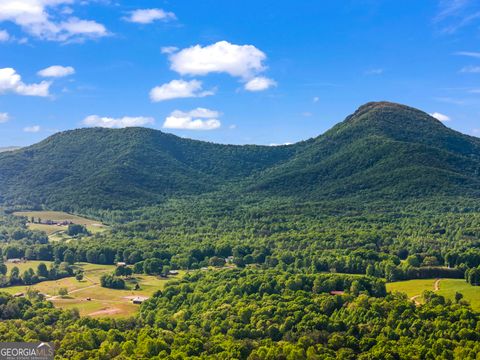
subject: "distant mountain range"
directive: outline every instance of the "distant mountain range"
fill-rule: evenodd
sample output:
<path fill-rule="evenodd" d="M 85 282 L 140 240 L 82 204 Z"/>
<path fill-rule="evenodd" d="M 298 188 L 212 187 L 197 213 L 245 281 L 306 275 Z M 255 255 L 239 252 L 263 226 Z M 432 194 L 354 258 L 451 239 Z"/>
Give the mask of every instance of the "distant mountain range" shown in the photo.
<path fill-rule="evenodd" d="M 20 149 L 20 147 L 16 147 L 12 146 L 10 147 L 0 147 L 0 154 L 1 152 L 12 151 Z"/>
<path fill-rule="evenodd" d="M 141 128 L 111 129 L 96 128 L 82 129 L 58 133 L 37 144 L 12 152 L 0 153 L 0 202 L 8 204 L 45 205 L 52 208 L 88 208 L 97 209 L 128 208 L 150 205 L 172 198 L 211 193 L 227 196 L 281 196 L 320 200 L 354 197 L 364 199 L 396 199 L 441 195 L 452 195 L 480 197 L 480 139 L 456 132 L 422 111 L 402 105 L 385 102 L 364 104 L 354 113 L 325 133 L 313 139 L 286 146 L 224 145 L 185 139 L 156 130 Z"/>

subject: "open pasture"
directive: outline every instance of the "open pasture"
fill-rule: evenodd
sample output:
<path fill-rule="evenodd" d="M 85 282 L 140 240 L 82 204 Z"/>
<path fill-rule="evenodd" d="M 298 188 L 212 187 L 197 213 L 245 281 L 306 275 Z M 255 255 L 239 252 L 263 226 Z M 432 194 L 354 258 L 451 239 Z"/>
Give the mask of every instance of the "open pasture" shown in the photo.
<path fill-rule="evenodd" d="M 422 295 L 425 290 L 433 291 L 449 299 L 453 300 L 456 292 L 462 293 L 464 295 L 464 299 L 468 301 L 475 310 L 480 311 L 480 287 L 476 286 L 472 286 L 462 279 L 443 279 L 423 279 L 403 281 L 387 283 L 387 291 L 391 292 L 396 291 L 406 293 L 408 297 L 417 302 L 421 303 L 423 302 Z"/>
<path fill-rule="evenodd" d="M 70 277 L 57 280 L 41 282 L 30 287 L 35 289 L 46 295 L 49 300 L 53 302 L 56 307 L 68 309 L 77 308 L 82 316 L 105 317 L 127 317 L 134 314 L 138 309 L 139 305 L 133 304 L 131 300 L 136 297 L 149 297 L 158 290 L 162 289 L 169 280 L 176 278 L 181 277 L 183 273 L 167 279 L 146 275 L 137 275 L 130 280 L 127 280 L 127 289 L 114 289 L 104 288 L 100 286 L 100 278 L 103 274 L 110 273 L 115 269 L 115 265 L 104 265 L 84 263 L 79 263 L 75 265 L 84 271 L 84 279 L 78 282 L 74 277 Z M 25 293 L 29 287 L 25 286 L 15 286 L 0 289 L 2 291 L 12 294 L 21 293 Z M 27 270 L 30 266 L 35 269 L 39 262 L 32 261 L 22 264 Z M 62 299 L 58 294 L 60 288 L 66 288 L 68 291 L 68 295 Z M 132 290 L 136 281 L 140 284 L 140 290 Z"/>

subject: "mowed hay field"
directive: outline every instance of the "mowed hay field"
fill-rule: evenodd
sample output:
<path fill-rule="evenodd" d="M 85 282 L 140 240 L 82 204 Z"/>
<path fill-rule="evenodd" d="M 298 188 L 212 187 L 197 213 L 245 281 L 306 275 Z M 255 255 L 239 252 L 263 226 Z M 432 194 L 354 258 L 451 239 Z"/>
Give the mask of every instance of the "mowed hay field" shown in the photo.
<path fill-rule="evenodd" d="M 464 295 L 464 299 L 468 301 L 475 310 L 480 311 L 480 286 L 472 286 L 462 279 L 445 279 L 426 279 L 412 280 L 389 283 L 387 283 L 387 291 L 393 292 L 396 291 L 406 293 L 409 298 L 413 298 L 418 302 L 423 302 L 422 295 L 425 290 L 433 291 L 440 295 L 444 296 L 449 299 L 453 300 L 456 292 L 462 293 Z M 438 290 L 435 290 L 435 284 L 437 281 Z"/>
<path fill-rule="evenodd" d="M 75 224 L 84 225 L 90 233 L 95 233 L 103 231 L 108 228 L 107 226 L 96 220 L 89 219 L 75 215 L 57 211 L 19 211 L 12 214 L 18 216 L 27 217 L 28 221 L 27 225 L 29 229 L 42 231 L 46 232 L 50 240 L 55 241 L 63 239 L 67 239 L 69 238 L 61 235 L 67 230 L 67 226 L 50 225 L 46 224 L 31 223 L 30 220 L 32 217 L 36 220 L 40 218 L 42 221 L 49 220 L 58 222 L 69 221 Z"/>
<path fill-rule="evenodd" d="M 112 273 L 116 266 L 113 265 L 104 265 L 84 263 L 78 263 L 75 266 L 84 270 L 84 280 L 78 281 L 73 277 L 50 281 L 41 282 L 30 287 L 35 289 L 46 295 L 49 300 L 53 302 L 56 307 L 67 309 L 77 308 L 82 316 L 103 317 L 127 317 L 133 314 L 138 310 L 139 306 L 132 303 L 131 299 L 138 296 L 143 297 L 149 297 L 158 290 L 163 289 L 166 283 L 171 280 L 183 276 L 182 272 L 178 275 L 166 279 L 153 276 L 143 275 L 135 275 L 135 279 L 139 282 L 140 290 L 133 290 L 134 280 L 127 280 L 127 289 L 108 289 L 100 286 L 100 277 L 106 273 Z M 14 294 L 27 291 L 28 287 L 24 286 L 14 286 L 0 289 L 2 291 Z M 26 269 L 32 267 L 35 271 L 39 261 L 30 261 L 21 265 Z M 68 294 L 64 299 L 57 295 L 60 288 L 67 288 Z"/>
<path fill-rule="evenodd" d="M 28 261 L 17 263 L 13 263 L 7 262 L 5 263 L 7 267 L 7 275 L 9 275 L 11 271 L 12 268 L 15 267 L 19 268 L 20 274 L 23 274 L 24 271 L 30 269 L 28 268 L 32 268 L 36 273 L 37 268 L 40 263 L 42 263 L 46 264 L 47 268 L 50 268 L 50 266 L 52 262 L 50 261 L 46 261 L 28 260 Z"/>

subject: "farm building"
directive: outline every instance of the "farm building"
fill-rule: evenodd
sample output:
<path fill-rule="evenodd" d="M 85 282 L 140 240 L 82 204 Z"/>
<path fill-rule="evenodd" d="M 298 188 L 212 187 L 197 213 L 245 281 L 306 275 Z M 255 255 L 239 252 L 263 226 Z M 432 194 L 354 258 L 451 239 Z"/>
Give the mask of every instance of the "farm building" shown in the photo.
<path fill-rule="evenodd" d="M 116 265 L 118 267 L 126 266 L 126 262 L 117 262 Z"/>
<path fill-rule="evenodd" d="M 14 264 L 23 262 L 22 259 L 18 258 L 13 258 L 11 259 L 7 259 L 7 262 L 10 263 L 14 263 Z"/>
<path fill-rule="evenodd" d="M 133 298 L 132 301 L 133 304 L 141 304 L 146 300 L 149 298 L 147 297 L 138 296 L 138 297 Z"/>

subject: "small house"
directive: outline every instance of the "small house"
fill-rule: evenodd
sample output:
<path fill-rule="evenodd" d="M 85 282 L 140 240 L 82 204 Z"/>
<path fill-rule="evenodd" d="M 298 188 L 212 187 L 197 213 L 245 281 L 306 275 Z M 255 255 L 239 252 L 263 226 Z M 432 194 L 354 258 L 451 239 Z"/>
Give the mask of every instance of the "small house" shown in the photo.
<path fill-rule="evenodd" d="M 118 267 L 125 267 L 126 266 L 126 262 L 117 262 L 116 265 Z"/>
<path fill-rule="evenodd" d="M 344 295 L 344 291 L 340 291 L 334 290 L 335 291 L 330 291 L 330 295 Z"/>
<path fill-rule="evenodd" d="M 176 270 L 170 270 L 169 273 L 169 275 L 177 275 L 180 273 Z"/>

